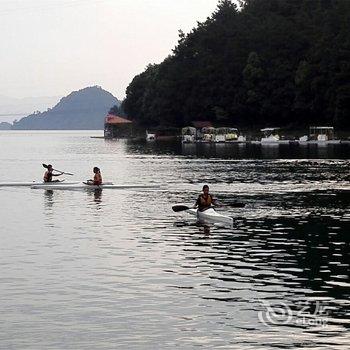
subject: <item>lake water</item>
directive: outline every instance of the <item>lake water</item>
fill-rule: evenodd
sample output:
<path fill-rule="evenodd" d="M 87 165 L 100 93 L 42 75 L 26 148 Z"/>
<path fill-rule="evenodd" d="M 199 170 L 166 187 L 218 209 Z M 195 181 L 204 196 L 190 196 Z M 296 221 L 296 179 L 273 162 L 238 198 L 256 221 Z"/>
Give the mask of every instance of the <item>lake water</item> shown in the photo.
<path fill-rule="evenodd" d="M 147 144 L 89 138 L 102 132 L 34 132 L 0 132 L 0 181 L 22 181 L 41 180 L 44 170 L 41 164 L 46 163 L 75 174 L 72 180 L 84 180 L 91 177 L 92 166 L 100 166 L 105 181 L 113 181 L 117 183 L 158 184 L 163 187 L 151 191 L 105 190 L 101 192 L 36 190 L 28 188 L 0 188 L 1 203 L 0 226 L 0 349 L 175 349 L 350 349 L 349 325 L 350 293 L 349 264 L 350 201 L 349 146 L 270 147 L 227 145 L 185 145 L 169 143 Z M 219 210 L 235 219 L 233 228 L 218 225 L 202 226 L 184 213 L 172 213 L 171 206 L 178 203 L 192 204 L 204 183 L 209 183 L 212 192 L 227 206 Z M 246 203 L 245 209 L 228 206 L 235 201 Z"/>

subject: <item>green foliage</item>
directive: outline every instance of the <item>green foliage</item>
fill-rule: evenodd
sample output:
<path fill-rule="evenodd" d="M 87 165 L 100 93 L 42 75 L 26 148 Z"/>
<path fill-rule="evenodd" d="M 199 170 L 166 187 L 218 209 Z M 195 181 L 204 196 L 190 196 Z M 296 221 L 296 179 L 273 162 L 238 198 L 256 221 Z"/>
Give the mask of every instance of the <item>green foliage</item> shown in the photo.
<path fill-rule="evenodd" d="M 122 106 L 118 103 L 118 104 L 113 105 L 110 109 L 108 113 L 113 115 L 122 117 L 126 117 L 127 115 L 124 110 Z"/>
<path fill-rule="evenodd" d="M 350 0 L 246 0 L 238 6 L 230 0 L 221 0 L 212 16 L 192 29 L 187 35 L 180 31 L 178 44 L 170 55 L 160 65 L 149 65 L 144 72 L 135 77 L 127 89 L 123 108 L 129 116 L 146 126 L 182 126 L 194 120 L 210 120 L 219 125 L 228 125 L 242 127 L 275 126 L 305 126 L 311 123 L 328 124 L 346 128 L 350 127 L 349 117 L 350 79 Z"/>

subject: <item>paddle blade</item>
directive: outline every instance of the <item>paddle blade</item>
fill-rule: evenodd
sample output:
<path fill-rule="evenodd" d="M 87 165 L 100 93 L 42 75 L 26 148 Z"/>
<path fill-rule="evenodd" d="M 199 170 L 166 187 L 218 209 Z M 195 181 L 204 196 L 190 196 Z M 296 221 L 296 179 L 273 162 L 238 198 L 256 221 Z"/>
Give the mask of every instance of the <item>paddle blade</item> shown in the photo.
<path fill-rule="evenodd" d="M 172 208 L 173 211 L 176 212 L 184 211 L 190 209 L 188 206 L 182 205 L 174 205 Z"/>
<path fill-rule="evenodd" d="M 232 207 L 241 208 L 245 207 L 245 203 L 229 203 L 231 204 L 227 204 Z"/>
<path fill-rule="evenodd" d="M 48 167 L 49 166 L 43 163 L 42 166 L 47 169 Z"/>

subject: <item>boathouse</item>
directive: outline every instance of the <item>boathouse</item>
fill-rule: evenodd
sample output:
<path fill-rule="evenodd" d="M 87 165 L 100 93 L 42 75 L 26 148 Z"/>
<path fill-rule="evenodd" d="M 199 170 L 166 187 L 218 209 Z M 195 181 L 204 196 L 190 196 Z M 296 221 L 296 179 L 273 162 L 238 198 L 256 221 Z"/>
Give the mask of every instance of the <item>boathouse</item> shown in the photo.
<path fill-rule="evenodd" d="M 334 139 L 334 127 L 326 126 L 310 126 L 309 129 L 309 136 L 310 140 L 323 141 L 335 140 Z"/>
<path fill-rule="evenodd" d="M 129 138 L 133 136 L 133 125 L 132 121 L 122 117 L 109 114 L 108 114 L 105 119 L 104 128 L 104 136 L 106 139 L 119 138 Z"/>
<path fill-rule="evenodd" d="M 196 140 L 201 140 L 203 139 L 206 132 L 206 130 L 210 129 L 210 131 L 213 127 L 212 122 L 210 121 L 203 120 L 201 121 L 192 121 L 192 124 L 193 126 L 196 130 Z"/>

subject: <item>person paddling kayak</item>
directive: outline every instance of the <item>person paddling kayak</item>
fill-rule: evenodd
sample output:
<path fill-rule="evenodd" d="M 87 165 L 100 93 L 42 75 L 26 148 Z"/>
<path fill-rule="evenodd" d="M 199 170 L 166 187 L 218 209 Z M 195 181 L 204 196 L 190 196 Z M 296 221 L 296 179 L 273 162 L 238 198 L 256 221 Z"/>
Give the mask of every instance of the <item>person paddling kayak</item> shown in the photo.
<path fill-rule="evenodd" d="M 93 180 L 89 180 L 88 179 L 87 184 L 92 185 L 97 185 L 97 186 L 102 184 L 102 176 L 99 168 L 98 167 L 94 167 L 93 170 L 94 175 Z"/>
<path fill-rule="evenodd" d="M 217 205 L 217 200 L 210 194 L 209 193 L 209 187 L 208 185 L 204 185 L 203 188 L 203 193 L 200 195 L 199 196 L 193 208 L 198 208 L 199 211 L 204 211 L 209 208 L 213 206 Z"/>
<path fill-rule="evenodd" d="M 52 166 L 50 163 L 47 167 L 47 171 L 45 173 L 43 178 L 44 182 L 59 182 L 59 180 L 52 180 L 52 177 L 55 176 L 60 176 L 64 173 L 62 172 L 61 172 L 58 174 L 54 174 L 53 171 L 54 171 Z"/>

